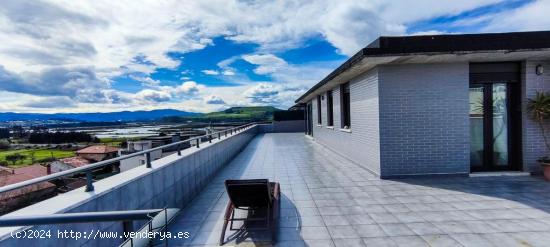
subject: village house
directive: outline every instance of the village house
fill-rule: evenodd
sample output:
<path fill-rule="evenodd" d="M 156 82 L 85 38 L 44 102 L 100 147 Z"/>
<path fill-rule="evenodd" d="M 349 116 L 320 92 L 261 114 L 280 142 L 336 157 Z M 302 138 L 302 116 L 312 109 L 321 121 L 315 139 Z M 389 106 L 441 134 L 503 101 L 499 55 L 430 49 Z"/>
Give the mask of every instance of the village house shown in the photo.
<path fill-rule="evenodd" d="M 92 163 L 101 161 L 117 157 L 119 150 L 119 148 L 103 145 L 93 145 L 76 151 L 77 156 L 73 157 L 66 158 L 55 161 L 50 164 L 52 173 L 54 173 L 63 171 L 84 166 Z"/>
<path fill-rule="evenodd" d="M 35 184 L 19 189 L 6 193 L 2 193 L 0 199 L 0 213 L 5 213 L 13 210 L 53 196 L 56 194 L 54 184 L 49 182 L 43 182 L 41 183 Z M 39 177 L 48 175 L 50 172 L 47 167 L 37 164 L 15 169 L 0 167 L 0 186 L 4 186 L 21 182 Z"/>

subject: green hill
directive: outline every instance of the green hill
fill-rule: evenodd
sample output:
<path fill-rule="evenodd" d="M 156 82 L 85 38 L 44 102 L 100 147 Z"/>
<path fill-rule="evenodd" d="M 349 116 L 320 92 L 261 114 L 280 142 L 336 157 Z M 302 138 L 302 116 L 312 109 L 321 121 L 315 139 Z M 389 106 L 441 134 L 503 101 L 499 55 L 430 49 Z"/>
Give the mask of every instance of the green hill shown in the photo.
<path fill-rule="evenodd" d="M 182 122 L 186 121 L 201 122 L 235 122 L 264 121 L 268 121 L 273 119 L 273 112 L 281 110 L 271 106 L 258 106 L 256 107 L 232 107 L 222 111 L 216 112 L 207 113 L 194 116 L 170 117 L 163 119 L 168 122 Z"/>

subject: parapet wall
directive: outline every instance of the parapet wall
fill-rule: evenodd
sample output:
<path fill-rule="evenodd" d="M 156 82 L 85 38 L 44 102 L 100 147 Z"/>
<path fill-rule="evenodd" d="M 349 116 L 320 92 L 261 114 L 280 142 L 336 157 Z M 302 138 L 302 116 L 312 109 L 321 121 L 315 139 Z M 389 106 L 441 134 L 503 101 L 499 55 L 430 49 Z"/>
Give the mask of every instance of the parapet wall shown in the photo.
<path fill-rule="evenodd" d="M 175 154 L 152 162 L 152 169 L 141 166 L 94 183 L 95 190 L 91 192 L 86 192 L 81 188 L 32 205 L 9 214 L 9 216 L 44 215 L 59 213 L 109 211 L 165 208 L 182 208 L 194 198 L 210 181 L 217 171 L 233 159 L 250 141 L 258 133 L 258 126 L 253 126 L 233 135 L 214 140 L 210 143 L 202 143 L 199 148 L 193 147 L 183 150 L 181 156 Z M 123 239 L 111 239 L 107 238 L 95 239 L 63 239 L 57 237 L 58 231 L 71 230 L 80 232 L 101 231 L 117 232 L 121 235 L 123 231 L 122 222 L 103 222 L 101 223 L 86 223 L 59 225 L 47 225 L 32 227 L 9 227 L 0 228 L 0 246 L 33 246 L 39 242 L 41 246 L 115 246 L 121 244 Z M 52 237 L 43 239 L 16 239 L 11 237 L 11 232 L 31 228 L 35 230 L 51 231 Z M 134 228 L 138 229 L 138 225 L 145 222 L 136 222 Z"/>
<path fill-rule="evenodd" d="M 284 133 L 301 132 L 305 132 L 305 120 L 290 120 L 288 121 L 274 121 L 270 124 L 263 124 L 259 125 L 259 131 L 262 133 Z"/>

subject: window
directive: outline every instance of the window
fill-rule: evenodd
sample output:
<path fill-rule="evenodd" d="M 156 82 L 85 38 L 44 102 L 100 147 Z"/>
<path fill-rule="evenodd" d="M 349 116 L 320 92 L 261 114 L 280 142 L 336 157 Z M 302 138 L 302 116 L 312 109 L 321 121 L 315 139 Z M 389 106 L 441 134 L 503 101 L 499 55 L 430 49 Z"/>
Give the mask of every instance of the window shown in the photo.
<path fill-rule="evenodd" d="M 332 91 L 327 91 L 327 102 L 326 100 L 327 108 L 327 126 L 333 126 L 333 96 Z"/>
<path fill-rule="evenodd" d="M 344 84 L 343 83 L 340 87 L 341 98 L 340 96 L 341 103 L 341 128 L 343 129 L 347 129 L 351 128 L 350 115 L 350 87 L 349 82 Z"/>
<path fill-rule="evenodd" d="M 321 113 L 321 97 L 319 94 L 317 97 L 317 122 L 320 126 L 322 124 Z"/>

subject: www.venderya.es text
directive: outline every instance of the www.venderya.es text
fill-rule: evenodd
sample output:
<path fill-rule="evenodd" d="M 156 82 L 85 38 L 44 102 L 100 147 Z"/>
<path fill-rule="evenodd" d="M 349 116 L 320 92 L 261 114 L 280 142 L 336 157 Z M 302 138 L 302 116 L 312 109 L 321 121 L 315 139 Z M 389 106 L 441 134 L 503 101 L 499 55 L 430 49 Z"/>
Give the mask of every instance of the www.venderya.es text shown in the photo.
<path fill-rule="evenodd" d="M 103 231 L 92 229 L 88 231 L 60 230 L 40 230 L 29 229 L 10 233 L 12 238 L 23 239 L 25 238 L 30 239 L 48 239 L 52 238 L 67 239 L 72 239 L 76 240 L 83 239 L 107 239 L 105 238 L 113 239 L 120 238 L 118 239 L 138 238 L 157 239 L 161 240 L 170 239 L 186 239 L 190 237 L 190 232 L 166 232 L 160 231 L 156 232 L 152 231 L 126 232 Z"/>

